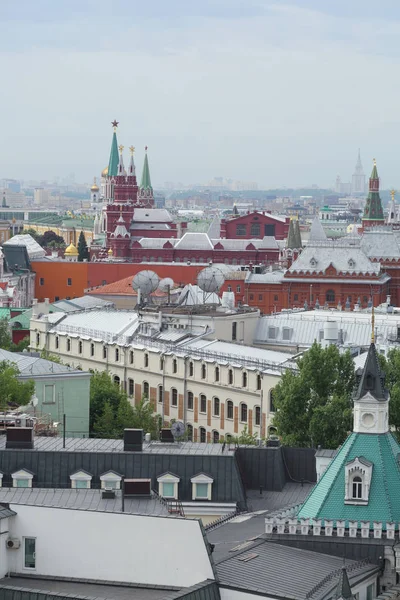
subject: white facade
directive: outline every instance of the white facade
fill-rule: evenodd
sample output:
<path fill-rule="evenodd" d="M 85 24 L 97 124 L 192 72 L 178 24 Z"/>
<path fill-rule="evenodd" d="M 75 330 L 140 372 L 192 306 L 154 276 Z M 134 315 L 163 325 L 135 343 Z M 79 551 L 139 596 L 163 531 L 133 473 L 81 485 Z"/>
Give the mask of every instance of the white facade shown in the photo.
<path fill-rule="evenodd" d="M 3 542 L 0 546 L 0 577 L 5 577 L 8 572 L 31 574 L 41 576 L 103 581 L 111 581 L 134 584 L 189 587 L 207 579 L 215 580 L 199 521 L 192 520 L 97 512 L 23 505 L 9 505 L 18 514 L 0 521 L 0 533 L 9 531 L 2 536 Z M 5 542 L 7 538 L 19 540 L 20 548 L 7 550 Z M 30 567 L 26 565 L 25 539 L 36 554 L 28 558 Z"/>
<path fill-rule="evenodd" d="M 266 437 L 273 418 L 272 390 L 277 384 L 284 368 L 279 365 L 286 359 L 286 355 L 227 343 L 228 351 L 238 353 L 231 357 L 195 347 L 176 346 L 176 352 L 163 349 L 162 345 L 151 347 L 152 340 L 128 343 L 126 334 L 117 336 L 115 342 L 110 335 L 102 335 L 97 329 L 92 335 L 74 330 L 64 331 L 69 327 L 52 327 L 51 320 L 57 317 L 52 314 L 50 321 L 45 317 L 31 320 L 31 346 L 40 350 L 44 348 L 52 354 L 58 355 L 65 364 L 85 370 L 108 370 L 111 375 L 126 391 L 132 403 L 137 403 L 146 395 L 167 425 L 172 419 L 183 421 L 187 427 L 193 441 L 219 441 L 223 435 L 240 436 L 246 427 L 247 432 L 262 438 Z M 269 362 L 275 357 L 276 364 L 266 367 L 258 357 L 259 365 L 247 361 L 254 355 L 262 356 L 264 352 Z M 103 319 L 111 321 L 113 314 L 104 312 Z M 126 327 L 130 326 L 134 328 L 135 324 L 126 322 Z"/>

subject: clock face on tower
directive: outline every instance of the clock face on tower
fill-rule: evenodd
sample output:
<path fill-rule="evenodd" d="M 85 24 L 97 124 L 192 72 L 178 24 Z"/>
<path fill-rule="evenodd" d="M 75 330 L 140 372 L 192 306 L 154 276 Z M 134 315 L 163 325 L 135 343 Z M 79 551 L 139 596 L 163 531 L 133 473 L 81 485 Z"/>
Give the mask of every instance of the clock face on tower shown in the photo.
<path fill-rule="evenodd" d="M 362 416 L 362 423 L 364 427 L 369 428 L 373 427 L 375 425 L 376 419 L 374 414 L 370 413 L 364 413 Z"/>

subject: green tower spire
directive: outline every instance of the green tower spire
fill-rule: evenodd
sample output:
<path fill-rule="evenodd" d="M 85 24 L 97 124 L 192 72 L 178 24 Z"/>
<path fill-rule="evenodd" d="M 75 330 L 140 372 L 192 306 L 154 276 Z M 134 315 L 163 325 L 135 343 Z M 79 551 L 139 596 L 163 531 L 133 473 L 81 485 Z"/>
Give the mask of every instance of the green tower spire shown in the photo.
<path fill-rule="evenodd" d="M 110 177 L 117 176 L 118 174 L 119 154 L 118 149 L 118 145 L 116 133 L 118 123 L 115 119 L 112 123 L 114 131 L 113 132 L 112 143 L 111 148 L 107 175 Z"/>
<path fill-rule="evenodd" d="M 382 205 L 379 193 L 379 178 L 375 160 L 374 158 L 372 172 L 369 181 L 369 192 L 365 206 L 362 220 L 364 225 L 368 225 L 368 223 L 375 224 L 384 223 L 384 217 Z"/>
<path fill-rule="evenodd" d="M 149 166 L 148 161 L 147 151 L 147 147 L 146 145 L 145 150 L 146 151 L 145 156 L 143 168 L 141 180 L 140 187 L 143 190 L 150 190 L 152 189 L 151 182 Z"/>

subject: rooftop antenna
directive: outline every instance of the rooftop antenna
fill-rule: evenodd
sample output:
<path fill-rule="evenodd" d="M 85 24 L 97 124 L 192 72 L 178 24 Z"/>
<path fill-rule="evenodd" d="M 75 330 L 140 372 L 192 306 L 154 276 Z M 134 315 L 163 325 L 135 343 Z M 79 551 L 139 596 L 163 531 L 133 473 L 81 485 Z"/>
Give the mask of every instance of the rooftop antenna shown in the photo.
<path fill-rule="evenodd" d="M 168 300 L 167 298 L 168 306 L 170 303 L 170 294 L 171 290 L 174 286 L 174 282 L 171 278 L 167 277 L 161 280 L 159 284 L 159 289 L 163 292 L 167 292 Z"/>
<path fill-rule="evenodd" d="M 374 306 L 372 306 L 371 317 L 371 344 L 374 344 L 375 342 L 375 319 Z"/>

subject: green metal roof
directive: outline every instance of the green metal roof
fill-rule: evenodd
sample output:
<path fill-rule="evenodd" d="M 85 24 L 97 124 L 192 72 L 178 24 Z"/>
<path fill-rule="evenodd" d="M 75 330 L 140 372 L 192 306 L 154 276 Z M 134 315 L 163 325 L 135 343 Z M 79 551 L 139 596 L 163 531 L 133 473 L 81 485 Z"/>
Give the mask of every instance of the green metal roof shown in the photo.
<path fill-rule="evenodd" d="M 30 320 L 32 316 L 32 308 L 26 309 L 18 315 L 10 319 L 10 323 L 13 328 L 25 330 L 30 330 Z M 55 312 L 56 308 L 52 303 L 50 306 L 50 312 Z M 10 310 L 8 309 L 0 309 L 1 310 Z M 0 317 L 1 319 L 1 312 Z"/>
<path fill-rule="evenodd" d="M 146 151 L 144 162 L 141 181 L 140 186 L 141 189 L 152 189 L 151 182 L 149 167 L 148 160 L 147 152 Z"/>
<path fill-rule="evenodd" d="M 374 161 L 373 167 L 370 178 L 373 179 L 379 179 L 378 173 L 377 170 L 376 162 Z"/>
<path fill-rule="evenodd" d="M 114 130 L 113 135 L 112 142 L 109 161 L 108 170 L 108 176 L 117 176 L 118 172 L 119 156 L 118 149 L 118 145 L 116 133 Z"/>
<path fill-rule="evenodd" d="M 386 522 L 400 521 L 400 474 L 398 460 L 400 446 L 391 433 L 377 434 L 352 433 L 344 443 L 331 463 L 305 501 L 299 511 L 298 516 L 307 518 L 338 519 L 361 521 L 383 521 L 383 529 Z M 373 463 L 372 477 L 368 505 L 361 505 L 345 504 L 345 464 L 358 457 L 363 457 Z"/>

